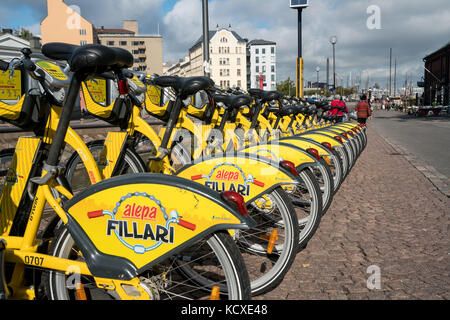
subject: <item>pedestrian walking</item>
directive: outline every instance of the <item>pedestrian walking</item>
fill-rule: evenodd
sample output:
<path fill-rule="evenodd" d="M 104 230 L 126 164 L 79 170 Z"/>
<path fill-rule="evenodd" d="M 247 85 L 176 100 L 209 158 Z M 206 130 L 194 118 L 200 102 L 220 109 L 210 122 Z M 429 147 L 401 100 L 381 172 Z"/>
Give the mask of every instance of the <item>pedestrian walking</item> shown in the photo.
<path fill-rule="evenodd" d="M 331 115 L 338 116 L 338 118 L 337 122 L 342 122 L 343 116 L 344 118 L 344 113 L 347 114 L 348 114 L 348 110 L 345 101 L 344 101 L 342 96 L 338 95 L 337 95 L 334 101 L 332 101 L 331 106 L 334 107 L 334 108 L 330 110 L 328 114 Z"/>
<path fill-rule="evenodd" d="M 372 112 L 369 105 L 366 100 L 368 98 L 364 95 L 363 94 L 360 98 L 360 102 L 356 105 L 355 110 L 357 113 L 357 118 L 359 123 L 362 124 L 366 124 L 368 118 L 372 116 Z"/>

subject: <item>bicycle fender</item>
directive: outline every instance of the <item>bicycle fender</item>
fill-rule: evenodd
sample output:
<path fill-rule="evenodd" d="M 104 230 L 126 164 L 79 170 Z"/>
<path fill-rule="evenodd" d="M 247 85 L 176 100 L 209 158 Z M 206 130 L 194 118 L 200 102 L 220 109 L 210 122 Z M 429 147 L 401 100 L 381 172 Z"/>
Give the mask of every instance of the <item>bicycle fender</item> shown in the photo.
<path fill-rule="evenodd" d="M 317 150 L 319 152 L 319 156 L 323 157 L 324 156 L 329 156 L 330 154 L 329 150 L 325 147 L 319 143 L 311 141 L 298 137 L 293 136 L 295 137 L 291 137 L 281 138 L 278 143 L 289 144 L 307 151 L 308 148 L 313 148 Z"/>
<path fill-rule="evenodd" d="M 243 152 L 254 154 L 258 156 L 265 157 L 269 158 L 269 159 L 278 163 L 284 160 L 290 161 L 294 163 L 295 167 L 300 170 L 306 167 L 317 165 L 317 160 L 304 150 L 293 145 L 289 144 L 282 143 L 279 140 L 279 143 L 261 144 L 250 146 L 244 149 Z"/>
<path fill-rule="evenodd" d="M 185 166 L 176 173 L 176 175 L 191 180 L 208 187 L 215 191 L 221 192 L 230 190 L 235 191 L 242 195 L 247 204 L 251 203 L 262 195 L 280 186 L 296 184 L 296 179 L 293 174 L 280 166 L 279 162 L 275 162 L 263 157 L 259 157 L 253 154 L 237 152 L 231 153 L 222 153 L 200 158 Z"/>
<path fill-rule="evenodd" d="M 188 245 L 192 244 L 210 234 L 219 230 L 238 229 L 248 229 L 255 226 L 254 220 L 242 216 L 220 197 L 218 193 L 198 184 L 178 177 L 158 174 L 132 174 L 112 178 L 96 184 L 82 192 L 66 203 L 64 208 L 68 216 L 67 228 L 86 260 L 88 268 L 95 277 L 125 280 L 130 280 L 159 262 L 175 254 Z"/>
<path fill-rule="evenodd" d="M 338 135 L 337 134 L 333 136 L 329 135 L 326 135 L 322 133 L 316 132 L 313 133 L 308 133 L 299 135 L 300 138 L 308 138 L 318 142 L 322 144 L 322 143 L 327 142 L 334 148 L 343 145 L 338 140 L 333 137 Z"/>

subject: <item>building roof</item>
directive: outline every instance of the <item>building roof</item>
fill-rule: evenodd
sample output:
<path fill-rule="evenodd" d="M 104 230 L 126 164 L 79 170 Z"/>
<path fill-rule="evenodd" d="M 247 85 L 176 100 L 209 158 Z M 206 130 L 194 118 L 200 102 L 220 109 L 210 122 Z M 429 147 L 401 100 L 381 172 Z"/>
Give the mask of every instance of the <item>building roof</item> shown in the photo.
<path fill-rule="evenodd" d="M 95 29 L 98 35 L 99 34 L 132 34 L 134 35 L 135 33 L 136 32 L 124 29 L 107 29 L 103 27 L 99 28 L 97 28 Z"/>
<path fill-rule="evenodd" d="M 234 31 L 230 31 L 226 29 L 221 29 L 221 30 L 209 31 L 209 40 L 211 40 L 215 35 L 218 31 L 225 30 L 226 30 L 232 33 L 235 38 L 236 38 L 238 42 L 247 42 L 247 39 L 242 38 L 241 36 Z M 195 43 L 190 49 L 191 50 L 195 48 L 203 43 L 203 34 Z"/>
<path fill-rule="evenodd" d="M 448 42 L 448 43 L 439 49 L 430 54 L 429 54 L 423 59 L 426 60 L 427 60 L 436 54 L 440 53 L 441 51 L 445 51 L 446 49 L 450 49 L 450 42 Z"/>
<path fill-rule="evenodd" d="M 261 45 L 276 45 L 276 42 L 264 40 L 262 39 L 257 39 L 250 41 L 248 44 L 248 46 Z"/>

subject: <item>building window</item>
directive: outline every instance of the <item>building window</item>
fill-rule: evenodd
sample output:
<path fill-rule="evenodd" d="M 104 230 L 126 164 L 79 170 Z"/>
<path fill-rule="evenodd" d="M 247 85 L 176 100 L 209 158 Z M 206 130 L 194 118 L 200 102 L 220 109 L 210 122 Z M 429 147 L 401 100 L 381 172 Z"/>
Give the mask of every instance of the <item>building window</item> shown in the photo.
<path fill-rule="evenodd" d="M 115 42 L 113 41 L 107 41 L 107 45 L 110 46 L 114 46 L 115 44 Z"/>
<path fill-rule="evenodd" d="M 237 69 L 237 76 L 241 76 L 241 69 Z"/>
<path fill-rule="evenodd" d="M 237 65 L 241 65 L 241 58 L 237 58 Z"/>
<path fill-rule="evenodd" d="M 271 81 L 274 82 L 275 80 L 275 75 L 271 75 Z"/>
<path fill-rule="evenodd" d="M 80 29 L 79 31 L 80 35 L 86 35 L 87 33 L 85 29 Z"/>
<path fill-rule="evenodd" d="M 259 54 L 259 49 L 257 49 L 259 48 L 255 49 L 255 53 L 258 54 Z"/>
<path fill-rule="evenodd" d="M 273 64 L 271 67 L 271 72 L 275 72 L 275 67 Z"/>
<path fill-rule="evenodd" d="M 241 80 L 238 80 L 237 83 L 237 87 L 239 87 L 240 89 L 241 85 Z"/>
<path fill-rule="evenodd" d="M 262 49 L 262 54 L 265 54 L 266 52 L 265 48 Z"/>
<path fill-rule="evenodd" d="M 271 47 L 271 54 L 275 54 L 275 47 Z"/>
<path fill-rule="evenodd" d="M 134 46 L 138 46 L 139 45 L 139 41 L 133 41 L 132 44 Z"/>
<path fill-rule="evenodd" d="M 256 66 L 256 73 L 260 72 L 259 71 L 259 66 Z"/>
<path fill-rule="evenodd" d="M 256 63 L 259 63 L 259 57 L 256 57 Z"/>
<path fill-rule="evenodd" d="M 81 40 L 80 43 L 81 46 L 86 45 L 87 45 L 87 41 L 85 40 Z"/>
<path fill-rule="evenodd" d="M 126 46 L 127 45 L 127 41 L 120 41 L 119 44 L 121 46 Z"/>
<path fill-rule="evenodd" d="M 266 66 L 262 66 L 262 72 L 266 72 Z"/>

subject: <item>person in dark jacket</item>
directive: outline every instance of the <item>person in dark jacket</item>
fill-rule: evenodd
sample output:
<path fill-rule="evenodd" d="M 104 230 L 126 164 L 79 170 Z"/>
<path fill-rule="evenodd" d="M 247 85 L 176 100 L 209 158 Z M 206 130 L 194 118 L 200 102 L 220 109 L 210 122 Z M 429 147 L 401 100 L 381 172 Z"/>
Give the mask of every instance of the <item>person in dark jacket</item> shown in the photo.
<path fill-rule="evenodd" d="M 355 110 L 357 113 L 358 122 L 361 124 L 366 124 L 367 120 L 372 114 L 370 107 L 366 100 L 367 100 L 367 97 L 364 95 L 360 97 L 360 101 L 355 108 Z"/>

